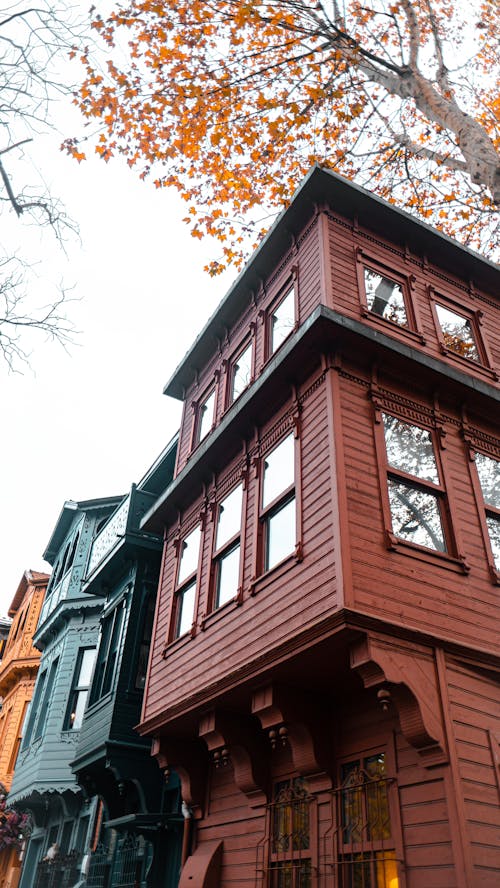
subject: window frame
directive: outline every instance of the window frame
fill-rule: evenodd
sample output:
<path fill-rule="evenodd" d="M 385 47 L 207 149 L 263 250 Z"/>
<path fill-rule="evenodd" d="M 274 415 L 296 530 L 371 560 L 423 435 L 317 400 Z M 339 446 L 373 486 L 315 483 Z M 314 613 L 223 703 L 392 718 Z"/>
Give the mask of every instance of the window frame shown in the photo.
<path fill-rule="evenodd" d="M 51 661 L 45 672 L 46 679 L 39 697 L 40 702 L 33 722 L 32 737 L 32 742 L 40 740 L 43 736 L 47 722 L 49 712 L 49 705 L 51 696 L 59 666 L 59 655 Z"/>
<path fill-rule="evenodd" d="M 357 282 L 360 306 L 360 313 L 363 318 L 384 329 L 389 334 L 397 331 L 400 335 L 420 344 L 425 344 L 419 315 L 418 306 L 415 290 L 416 278 L 413 274 L 405 274 L 364 251 L 360 246 L 355 248 Z M 403 299 L 408 325 L 404 326 L 371 310 L 368 306 L 365 277 L 365 269 L 379 275 L 400 286 L 403 295 Z"/>
<path fill-rule="evenodd" d="M 86 708 L 89 703 L 90 693 L 93 683 L 94 673 L 96 665 L 98 649 L 96 645 L 84 646 L 79 648 L 72 678 L 62 730 L 66 732 L 73 732 L 80 731 L 82 726 Z M 85 654 L 88 651 L 94 651 L 94 656 L 87 686 L 80 684 L 80 675 Z M 74 711 L 76 717 L 77 706 L 82 695 L 84 695 L 84 703 L 81 720 L 77 727 L 74 726 L 75 718 L 72 722 L 71 717 Z"/>
<path fill-rule="evenodd" d="M 495 453 L 489 452 L 485 447 L 481 447 L 481 441 L 468 440 L 466 435 L 466 442 L 468 446 L 470 474 L 476 502 L 484 547 L 487 558 L 489 572 L 493 583 L 500 586 L 500 567 L 496 566 L 487 520 L 488 513 L 500 522 L 500 509 L 493 506 L 486 502 L 484 496 L 476 461 L 476 455 L 480 454 L 500 463 L 500 451 Z"/>
<path fill-rule="evenodd" d="M 338 829 L 337 856 L 337 864 L 339 868 L 339 885 L 343 884 L 341 867 L 343 855 L 354 856 L 365 853 L 375 853 L 393 852 L 400 884 L 405 869 L 403 851 L 401 814 L 398 796 L 398 784 L 396 775 L 395 752 L 392 743 L 388 744 L 382 742 L 375 747 L 364 749 L 353 749 L 340 757 L 337 762 L 337 785 L 332 792 L 337 796 L 336 803 Z M 363 766 L 367 760 L 384 754 L 386 775 L 383 779 L 385 783 L 391 835 L 387 838 L 365 840 L 366 851 L 362 848 L 363 842 L 344 842 L 343 802 L 346 789 L 345 783 L 342 779 L 342 769 L 351 764 L 356 763 L 367 773 Z M 363 798 L 363 807 L 368 819 L 369 813 L 366 807 L 367 800 Z M 393 847 L 386 847 L 388 842 Z"/>
<path fill-rule="evenodd" d="M 143 694 L 146 686 L 149 657 L 153 638 L 155 622 L 157 598 L 157 592 L 155 588 L 145 583 L 143 587 L 141 602 L 141 613 L 139 617 L 137 631 L 134 643 L 134 654 L 132 658 L 132 670 L 130 678 L 130 685 L 129 689 L 132 693 Z M 141 664 L 144 663 L 144 657 L 142 655 L 147 645 L 147 653 L 145 661 L 144 685 L 140 686 L 137 684 L 140 673 Z M 151 631 L 148 639 L 147 634 L 149 614 L 152 614 L 151 627 Z"/>
<path fill-rule="evenodd" d="M 268 825 L 266 833 L 268 837 L 267 870 L 269 886 L 274 884 L 273 873 L 279 873 L 280 864 L 286 865 L 290 863 L 292 874 L 292 885 L 296 885 L 296 879 L 293 872 L 297 866 L 308 861 L 310 865 L 311 884 L 313 884 L 314 875 L 317 865 L 317 797 L 309 789 L 307 778 L 296 772 L 292 774 L 283 774 L 273 781 L 271 795 L 271 800 L 268 806 Z M 280 806 L 286 809 L 294 805 L 294 801 L 279 801 L 279 795 L 285 788 L 286 783 L 292 792 L 295 784 L 301 782 L 304 795 L 302 801 L 298 800 L 298 805 L 307 805 L 308 845 L 303 848 L 294 848 L 294 838 L 296 834 L 293 828 L 294 815 L 285 813 L 285 819 L 291 818 L 292 830 L 287 835 L 289 846 L 281 850 L 276 848 L 276 835 L 275 828 L 276 820 L 280 818 Z"/>
<path fill-rule="evenodd" d="M 439 349 L 442 354 L 461 365 L 468 373 L 472 367 L 480 373 L 496 380 L 500 378 L 493 368 L 487 344 L 481 330 L 483 313 L 480 309 L 475 309 L 465 305 L 429 286 L 429 298 Z M 463 355 L 446 345 L 444 338 L 444 334 L 437 311 L 437 305 L 456 314 L 469 322 L 474 342 L 478 356 L 478 360 Z"/>
<path fill-rule="evenodd" d="M 293 267 L 284 284 L 283 284 L 263 315 L 263 319 L 265 324 L 265 347 L 264 351 L 266 361 L 270 360 L 282 347 L 290 337 L 299 327 L 299 311 L 298 284 L 298 271 L 297 267 Z M 292 293 L 294 314 L 293 325 L 288 334 L 273 348 L 272 344 L 273 328 L 273 318 L 277 310 L 288 297 Z"/>
<path fill-rule="evenodd" d="M 234 601 L 241 602 L 242 596 L 242 571 L 243 567 L 242 548 L 244 533 L 245 499 L 245 485 L 242 479 L 233 485 L 219 500 L 214 509 L 214 525 L 212 549 L 212 556 L 209 601 L 209 612 L 214 612 Z M 220 510 L 226 500 L 239 488 L 241 488 L 241 507 L 239 527 L 237 531 L 217 548 L 217 535 L 220 516 Z M 239 551 L 238 580 L 235 595 L 219 603 L 220 564 L 238 547 Z"/>
<path fill-rule="evenodd" d="M 217 417 L 217 396 L 218 388 L 217 379 L 204 391 L 204 393 L 200 398 L 194 399 L 192 403 L 193 413 L 193 420 L 190 450 L 193 450 L 209 437 L 216 425 Z M 210 427 L 201 438 L 200 438 L 202 426 L 202 410 L 212 396 L 214 397 L 212 422 Z"/>
<path fill-rule="evenodd" d="M 95 705 L 113 692 L 115 683 L 119 659 L 118 655 L 125 627 L 126 603 L 126 595 L 127 589 L 111 607 L 107 608 L 101 617 L 101 629 L 97 646 L 92 678 L 90 683 L 88 697 L 88 708 Z M 110 662 L 110 653 L 115 655 Z M 107 690 L 103 690 L 107 684 Z"/>
<path fill-rule="evenodd" d="M 443 427 L 429 415 L 431 411 L 422 407 L 421 414 L 417 413 L 413 402 L 407 412 L 401 404 L 396 404 L 379 396 L 372 388 L 371 395 L 374 406 L 374 425 L 375 447 L 379 475 L 384 533 L 387 549 L 400 553 L 405 553 L 429 563 L 437 563 L 459 572 L 468 573 L 470 568 L 460 550 L 456 529 L 452 521 L 451 490 L 447 480 L 446 466 L 443 457 L 445 433 Z M 446 551 L 438 550 L 396 535 L 393 529 L 393 522 L 389 496 L 389 486 L 388 481 L 391 477 L 410 487 L 428 492 L 437 499 L 444 541 L 446 546 Z M 419 478 L 389 464 L 385 436 L 383 417 L 384 413 L 407 424 L 427 431 L 430 435 L 439 484 Z"/>
<path fill-rule="evenodd" d="M 203 549 L 204 535 L 204 516 L 201 516 L 202 520 L 187 526 L 182 535 L 177 536 L 173 541 L 175 552 L 175 565 L 173 590 L 171 598 L 172 603 L 169 630 L 167 644 L 195 637 L 196 631 L 199 591 L 200 569 Z M 183 545 L 187 538 L 199 528 L 199 543 L 198 556 L 195 569 L 179 581 L 179 576 L 182 560 Z M 182 605 L 185 595 L 194 585 L 193 618 L 191 628 L 181 633 L 179 632 L 182 619 Z"/>
<path fill-rule="evenodd" d="M 256 570 L 251 589 L 255 594 L 255 584 L 259 578 L 268 574 L 286 564 L 292 559 L 297 562 L 302 560 L 302 554 L 300 502 L 300 459 L 298 425 L 294 428 L 288 422 L 279 435 L 261 455 L 258 462 L 259 484 L 258 496 L 257 537 L 255 549 L 256 557 Z M 283 489 L 264 507 L 263 505 L 265 464 L 267 458 L 284 442 L 287 437 L 291 437 L 293 441 L 294 457 L 294 482 Z M 281 559 L 270 566 L 268 561 L 269 533 L 269 521 L 292 501 L 295 503 L 295 541 L 294 548 Z"/>
<path fill-rule="evenodd" d="M 254 325 L 252 324 L 252 331 L 244 340 L 227 363 L 227 376 L 225 402 L 226 410 L 239 400 L 244 393 L 253 383 L 255 378 L 256 352 Z M 233 397 L 233 387 L 235 375 L 235 369 L 238 359 L 249 349 L 251 350 L 250 373 L 250 377 L 249 381 L 243 390 L 237 395 Z"/>

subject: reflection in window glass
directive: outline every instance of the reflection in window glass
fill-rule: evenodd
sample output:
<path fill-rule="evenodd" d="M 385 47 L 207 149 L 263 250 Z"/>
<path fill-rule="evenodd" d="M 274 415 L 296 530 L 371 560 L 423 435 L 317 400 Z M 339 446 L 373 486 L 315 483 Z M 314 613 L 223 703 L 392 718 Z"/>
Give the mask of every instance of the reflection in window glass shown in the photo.
<path fill-rule="evenodd" d="M 194 581 L 178 594 L 177 599 L 177 624 L 176 637 L 180 637 L 190 631 L 194 620 L 194 611 L 196 587 L 196 581 Z"/>
<path fill-rule="evenodd" d="M 476 453 L 475 460 L 483 496 L 486 504 L 498 509 L 500 509 L 500 461 L 480 453 Z"/>
<path fill-rule="evenodd" d="M 487 514 L 486 519 L 495 566 L 497 570 L 500 570 L 500 516 L 488 515 Z"/>
<path fill-rule="evenodd" d="M 436 311 L 443 336 L 443 340 L 446 347 L 460 355 L 478 362 L 480 359 L 474 337 L 470 320 L 454 311 L 441 305 L 437 304 Z"/>
<path fill-rule="evenodd" d="M 201 529 L 199 525 L 181 542 L 181 551 L 178 575 L 178 584 L 182 583 L 184 580 L 197 570 L 198 566 L 199 553 L 201 534 Z"/>
<path fill-rule="evenodd" d="M 401 285 L 367 268 L 364 268 L 364 276 L 367 305 L 369 310 L 383 318 L 404 327 L 408 327 L 408 323 L 403 292 Z"/>
<path fill-rule="evenodd" d="M 295 301 L 293 287 L 276 308 L 271 316 L 271 354 L 273 354 L 293 330 L 295 323 Z"/>
<path fill-rule="evenodd" d="M 88 693 L 96 652 L 96 648 L 89 648 L 80 650 L 72 686 L 64 730 L 80 730 L 82 723 L 85 709 L 87 701 Z"/>
<path fill-rule="evenodd" d="M 220 606 L 234 598 L 238 594 L 239 576 L 240 552 L 239 542 L 234 548 L 219 558 L 217 568 L 218 575 L 217 580 L 216 608 Z"/>
<path fill-rule="evenodd" d="M 247 347 L 238 357 L 235 361 L 232 368 L 231 398 L 231 402 L 235 401 L 249 385 L 251 381 L 252 363 L 252 344 L 250 343 Z"/>
<path fill-rule="evenodd" d="M 486 520 L 495 567 L 500 571 L 500 461 L 480 453 L 476 453 L 475 461 L 483 496 L 487 509 Z"/>
<path fill-rule="evenodd" d="M 269 570 L 290 554 L 294 552 L 296 543 L 296 517 L 295 498 L 293 498 L 271 514 L 267 521 L 266 560 L 266 569 Z"/>
<path fill-rule="evenodd" d="M 215 395 L 215 390 L 213 390 L 204 402 L 200 405 L 198 417 L 198 442 L 200 442 L 206 437 L 213 427 L 214 421 Z"/>
<path fill-rule="evenodd" d="M 241 525 L 242 505 L 242 485 L 240 484 L 222 501 L 219 507 L 216 540 L 216 549 L 218 550 L 237 534 L 240 532 Z"/>
<path fill-rule="evenodd" d="M 293 435 L 289 435 L 272 451 L 265 457 L 264 464 L 263 491 L 263 499 L 262 504 L 264 509 L 282 493 L 294 484 L 295 469 L 294 464 L 294 439 Z"/>
<path fill-rule="evenodd" d="M 431 434 L 429 431 L 415 425 L 410 424 L 388 414 L 383 414 L 384 429 L 388 463 L 392 467 L 438 485 L 439 481 Z"/>
<path fill-rule="evenodd" d="M 438 499 L 434 494 L 389 478 L 388 484 L 390 507 L 394 533 L 399 537 L 420 545 L 444 552 L 446 549 Z"/>

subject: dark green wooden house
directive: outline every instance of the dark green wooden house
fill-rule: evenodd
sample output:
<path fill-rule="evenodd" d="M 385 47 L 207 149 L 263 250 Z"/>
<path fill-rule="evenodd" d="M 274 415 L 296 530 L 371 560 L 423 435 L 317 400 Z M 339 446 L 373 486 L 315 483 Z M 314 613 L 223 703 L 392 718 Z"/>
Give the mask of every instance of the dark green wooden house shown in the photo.
<path fill-rule="evenodd" d="M 104 603 L 100 619 L 100 633 L 92 682 L 72 765 L 75 775 L 87 798 L 99 800 L 98 818 L 84 868 L 85 884 L 89 888 L 146 888 L 174 888 L 178 883 L 183 830 L 178 779 L 172 774 L 167 781 L 150 753 L 150 740 L 139 736 L 134 729 L 140 718 L 156 599 L 162 544 L 160 537 L 138 530 L 142 517 L 172 479 L 176 454 L 177 438 L 166 448 L 142 480 L 131 488 L 93 540 L 82 587 L 83 596 L 97 596 Z"/>

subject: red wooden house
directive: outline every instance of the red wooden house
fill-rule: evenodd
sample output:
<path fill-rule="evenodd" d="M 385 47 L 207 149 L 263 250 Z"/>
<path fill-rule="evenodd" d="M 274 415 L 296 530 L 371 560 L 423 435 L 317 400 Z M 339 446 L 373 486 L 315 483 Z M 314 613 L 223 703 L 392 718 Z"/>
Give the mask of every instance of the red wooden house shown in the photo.
<path fill-rule="evenodd" d="M 498 617 L 500 589 L 499 268 L 334 174 L 313 169 L 168 382 L 164 392 L 185 402 L 174 481 L 143 519 L 143 528 L 164 533 L 164 550 L 153 642 L 140 731 L 153 737 L 153 751 L 164 768 L 177 768 L 192 818 L 187 820 L 181 886 L 224 888 L 494 888 L 500 881 Z"/>

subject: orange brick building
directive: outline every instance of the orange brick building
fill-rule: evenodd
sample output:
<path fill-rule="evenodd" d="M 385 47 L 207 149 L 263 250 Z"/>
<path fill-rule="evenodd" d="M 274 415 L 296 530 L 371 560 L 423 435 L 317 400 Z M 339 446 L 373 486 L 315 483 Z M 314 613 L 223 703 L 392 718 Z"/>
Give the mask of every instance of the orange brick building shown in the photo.
<path fill-rule="evenodd" d="M 27 709 L 32 696 L 40 660 L 40 652 L 33 647 L 32 638 L 36 629 L 49 578 L 48 574 L 25 570 L 8 611 L 12 621 L 0 667 L 0 698 L 2 698 L 2 708 L 0 714 L 0 782 L 9 790 L 11 784 L 22 734 L 23 725 Z M 17 849 L 4 849 L 0 854 L 0 888 L 16 888 L 19 877 L 19 864 Z"/>

